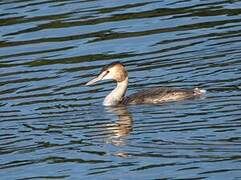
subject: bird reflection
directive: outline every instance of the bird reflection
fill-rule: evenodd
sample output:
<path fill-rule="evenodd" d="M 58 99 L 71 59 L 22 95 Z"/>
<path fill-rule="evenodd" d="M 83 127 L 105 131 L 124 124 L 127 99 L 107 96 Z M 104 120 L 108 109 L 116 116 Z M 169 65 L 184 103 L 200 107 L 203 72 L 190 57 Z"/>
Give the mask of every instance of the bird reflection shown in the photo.
<path fill-rule="evenodd" d="M 107 124 L 106 127 L 109 131 L 111 131 L 110 135 L 111 135 L 109 139 L 108 138 L 109 143 L 111 140 L 111 143 L 117 145 L 121 145 L 125 144 L 123 138 L 129 135 L 133 128 L 133 121 L 131 113 L 128 111 L 127 107 L 123 106 L 119 106 L 117 107 L 106 107 L 106 111 L 111 113 L 117 115 L 118 118 L 116 122 Z"/>

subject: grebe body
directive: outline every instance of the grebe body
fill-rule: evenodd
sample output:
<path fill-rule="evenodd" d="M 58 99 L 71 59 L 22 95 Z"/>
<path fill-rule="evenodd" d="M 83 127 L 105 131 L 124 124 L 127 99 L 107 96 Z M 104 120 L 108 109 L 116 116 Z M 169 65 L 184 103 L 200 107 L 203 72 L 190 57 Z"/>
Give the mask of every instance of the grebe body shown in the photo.
<path fill-rule="evenodd" d="M 120 105 L 141 104 L 159 104 L 169 102 L 177 101 L 199 97 L 205 94 L 205 90 L 202 90 L 198 88 L 192 89 L 176 89 L 164 87 L 155 87 L 144 90 L 133 94 L 129 96 L 125 97 L 125 92 L 126 94 L 128 83 L 128 74 L 123 64 L 119 62 L 115 62 L 108 65 L 103 68 L 98 76 L 85 84 L 87 85 L 91 85 L 97 82 L 97 81 L 109 79 L 114 80 L 118 83 L 115 89 L 111 91 L 111 93 L 106 96 L 103 102 L 103 106 L 116 106 Z"/>

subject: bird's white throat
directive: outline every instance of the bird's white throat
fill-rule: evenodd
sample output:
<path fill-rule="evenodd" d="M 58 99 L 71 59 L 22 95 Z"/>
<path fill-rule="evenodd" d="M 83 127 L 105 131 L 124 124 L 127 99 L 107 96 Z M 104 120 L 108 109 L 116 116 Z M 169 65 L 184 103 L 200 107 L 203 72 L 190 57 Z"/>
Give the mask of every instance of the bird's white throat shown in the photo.
<path fill-rule="evenodd" d="M 124 81 L 118 82 L 117 81 L 117 85 L 115 89 L 111 91 L 111 93 L 106 96 L 103 102 L 103 105 L 106 106 L 114 106 L 119 104 L 122 100 L 125 95 L 127 89 L 128 83 L 128 77 L 126 77 Z"/>

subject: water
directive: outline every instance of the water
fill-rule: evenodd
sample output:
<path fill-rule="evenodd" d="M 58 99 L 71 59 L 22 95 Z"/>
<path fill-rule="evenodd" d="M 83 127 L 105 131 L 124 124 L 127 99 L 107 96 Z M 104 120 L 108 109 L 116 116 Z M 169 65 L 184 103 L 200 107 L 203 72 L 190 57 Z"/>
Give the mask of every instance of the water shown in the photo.
<path fill-rule="evenodd" d="M 127 0 L 119 1 L 70 1 L 40 0 L 36 1 L 22 0 L 2 0 L 0 4 L 0 126 L 0 174 L 2 179 L 130 179 L 241 179 L 241 37 L 241 2 L 225 0 L 209 1 L 180 0 L 140 1 Z M 125 64 L 130 76 L 129 94 L 146 87 L 155 86 L 165 86 L 181 88 L 199 87 L 208 90 L 205 98 L 161 105 L 145 105 L 116 108 L 106 108 L 101 105 L 103 98 L 114 86 L 113 82 L 103 82 L 91 87 L 84 86 L 103 66 L 114 61 L 120 61 Z"/>

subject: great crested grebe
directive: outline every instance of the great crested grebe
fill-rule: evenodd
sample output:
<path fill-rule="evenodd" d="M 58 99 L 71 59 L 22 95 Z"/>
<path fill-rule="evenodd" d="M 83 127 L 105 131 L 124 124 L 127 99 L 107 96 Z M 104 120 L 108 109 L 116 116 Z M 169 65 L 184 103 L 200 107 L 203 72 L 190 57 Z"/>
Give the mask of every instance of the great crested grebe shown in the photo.
<path fill-rule="evenodd" d="M 192 89 L 175 89 L 164 87 L 155 87 L 135 93 L 127 97 L 125 95 L 127 89 L 128 83 L 128 74 L 123 64 L 119 62 L 114 62 L 108 65 L 103 68 L 98 76 L 85 84 L 87 85 L 91 85 L 101 80 L 116 80 L 117 84 L 116 88 L 109 94 L 105 98 L 103 102 L 103 106 L 115 106 L 119 105 L 140 104 L 157 104 L 161 103 L 170 102 L 199 97 L 204 94 L 205 94 L 205 90 L 202 90 L 198 88 Z"/>

